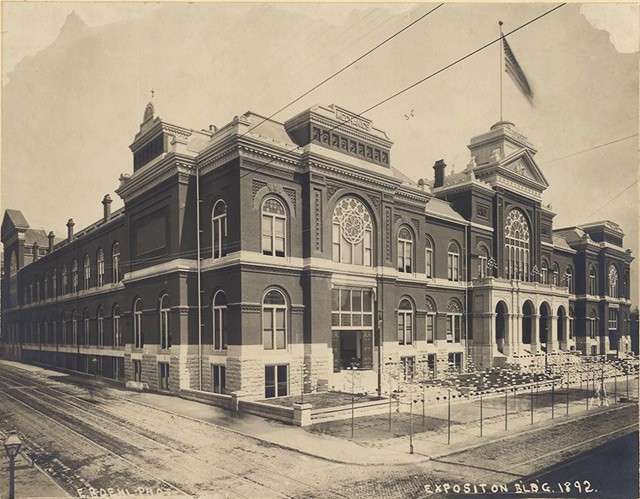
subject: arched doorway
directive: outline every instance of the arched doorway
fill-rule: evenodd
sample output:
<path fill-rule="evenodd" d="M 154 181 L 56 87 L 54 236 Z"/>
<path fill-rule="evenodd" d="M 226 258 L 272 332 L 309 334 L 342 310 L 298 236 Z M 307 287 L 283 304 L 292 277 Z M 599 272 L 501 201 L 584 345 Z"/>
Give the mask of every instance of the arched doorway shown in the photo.
<path fill-rule="evenodd" d="M 508 323 L 507 318 L 508 310 L 507 306 L 504 301 L 500 301 L 496 306 L 495 312 L 496 314 L 495 322 L 496 340 L 497 347 L 499 352 L 504 353 L 504 348 L 505 340 L 508 334 Z"/>
<path fill-rule="evenodd" d="M 565 309 L 562 305 L 558 307 L 557 316 L 557 338 L 558 342 L 565 341 L 566 339 L 565 324 L 566 314 Z"/>
<path fill-rule="evenodd" d="M 529 299 L 523 305 L 523 309 L 522 311 L 523 315 L 522 320 L 522 343 L 525 344 L 530 345 L 532 341 L 533 319 L 534 321 L 535 308 L 533 304 Z"/>
<path fill-rule="evenodd" d="M 550 326 L 551 314 L 550 306 L 546 302 L 542 302 L 540 308 L 539 331 L 540 342 L 542 346 L 546 349 L 546 343 L 552 338 L 549 338 L 549 330 Z"/>

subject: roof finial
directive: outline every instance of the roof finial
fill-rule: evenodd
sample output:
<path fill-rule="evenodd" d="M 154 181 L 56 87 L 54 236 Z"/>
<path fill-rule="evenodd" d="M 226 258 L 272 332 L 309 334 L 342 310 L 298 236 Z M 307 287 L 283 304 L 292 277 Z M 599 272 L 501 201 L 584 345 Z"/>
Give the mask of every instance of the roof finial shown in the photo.
<path fill-rule="evenodd" d="M 155 89 L 151 89 L 151 98 L 153 99 L 155 91 L 153 90 Z"/>

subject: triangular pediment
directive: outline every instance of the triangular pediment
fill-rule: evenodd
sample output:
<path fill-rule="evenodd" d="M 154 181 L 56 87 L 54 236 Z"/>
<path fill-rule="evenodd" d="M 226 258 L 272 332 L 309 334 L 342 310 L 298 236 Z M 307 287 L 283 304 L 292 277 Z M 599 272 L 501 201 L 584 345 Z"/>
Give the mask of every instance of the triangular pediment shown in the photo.
<path fill-rule="evenodd" d="M 550 187 L 544 175 L 538 166 L 529 150 L 525 149 L 521 149 L 498 161 L 499 169 L 507 171 L 518 176 L 527 181 L 527 183 L 533 182 L 538 185 L 543 190 Z"/>

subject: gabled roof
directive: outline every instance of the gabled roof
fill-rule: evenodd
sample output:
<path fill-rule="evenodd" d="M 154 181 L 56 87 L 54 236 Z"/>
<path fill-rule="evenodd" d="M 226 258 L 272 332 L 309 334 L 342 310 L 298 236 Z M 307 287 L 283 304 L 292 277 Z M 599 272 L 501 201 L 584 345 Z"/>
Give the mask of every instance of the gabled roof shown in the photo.
<path fill-rule="evenodd" d="M 29 227 L 28 222 L 20 210 L 7 209 L 6 208 L 1 227 L 1 235 L 3 242 L 8 237 L 16 230 L 22 232 L 26 231 Z"/>

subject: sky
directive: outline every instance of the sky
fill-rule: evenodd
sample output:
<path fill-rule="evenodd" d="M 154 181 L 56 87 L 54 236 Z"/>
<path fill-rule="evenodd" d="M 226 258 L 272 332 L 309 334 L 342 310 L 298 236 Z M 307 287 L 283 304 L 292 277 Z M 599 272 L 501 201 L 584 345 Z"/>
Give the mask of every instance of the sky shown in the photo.
<path fill-rule="evenodd" d="M 122 204 L 115 193 L 120 173 L 131 172 L 130 145 L 153 87 L 158 114 L 177 124 L 197 129 L 223 124 L 250 109 L 267 116 L 435 6 L 431 4 L 205 4 L 2 2 L 2 73 L 3 101 L 2 206 L 21 209 L 31 224 L 64 235 L 66 219 L 74 217 L 77 230 L 100 218 L 102 196 L 108 192 L 114 199 L 114 209 Z M 535 158 L 551 185 L 542 198 L 556 213 L 554 228 L 607 218 L 618 222 L 627 235 L 625 245 L 638 253 L 638 4 L 567 5 L 507 38 L 532 86 L 535 95 L 532 106 L 504 76 L 504 115 L 539 149 Z M 433 162 L 445 158 L 449 172 L 463 170 L 469 161 L 468 141 L 499 120 L 499 48 L 496 44 L 431 78 L 365 115 L 393 139 L 392 164 L 414 179 L 433 179 Z M 283 121 L 310 105 L 335 103 L 359 113 L 496 38 L 500 19 L 506 33 L 557 5 L 533 4 L 446 4 L 334 79 L 275 117 Z M 87 26 L 93 42 L 70 49 L 58 35 L 72 10 Z M 54 180 L 65 202 L 47 196 Z M 75 174 L 80 190 L 60 173 Z M 81 147 L 65 148 L 71 137 Z M 94 76 L 103 72 L 104 85 Z M 197 26 L 198 19 L 212 28 Z"/>

